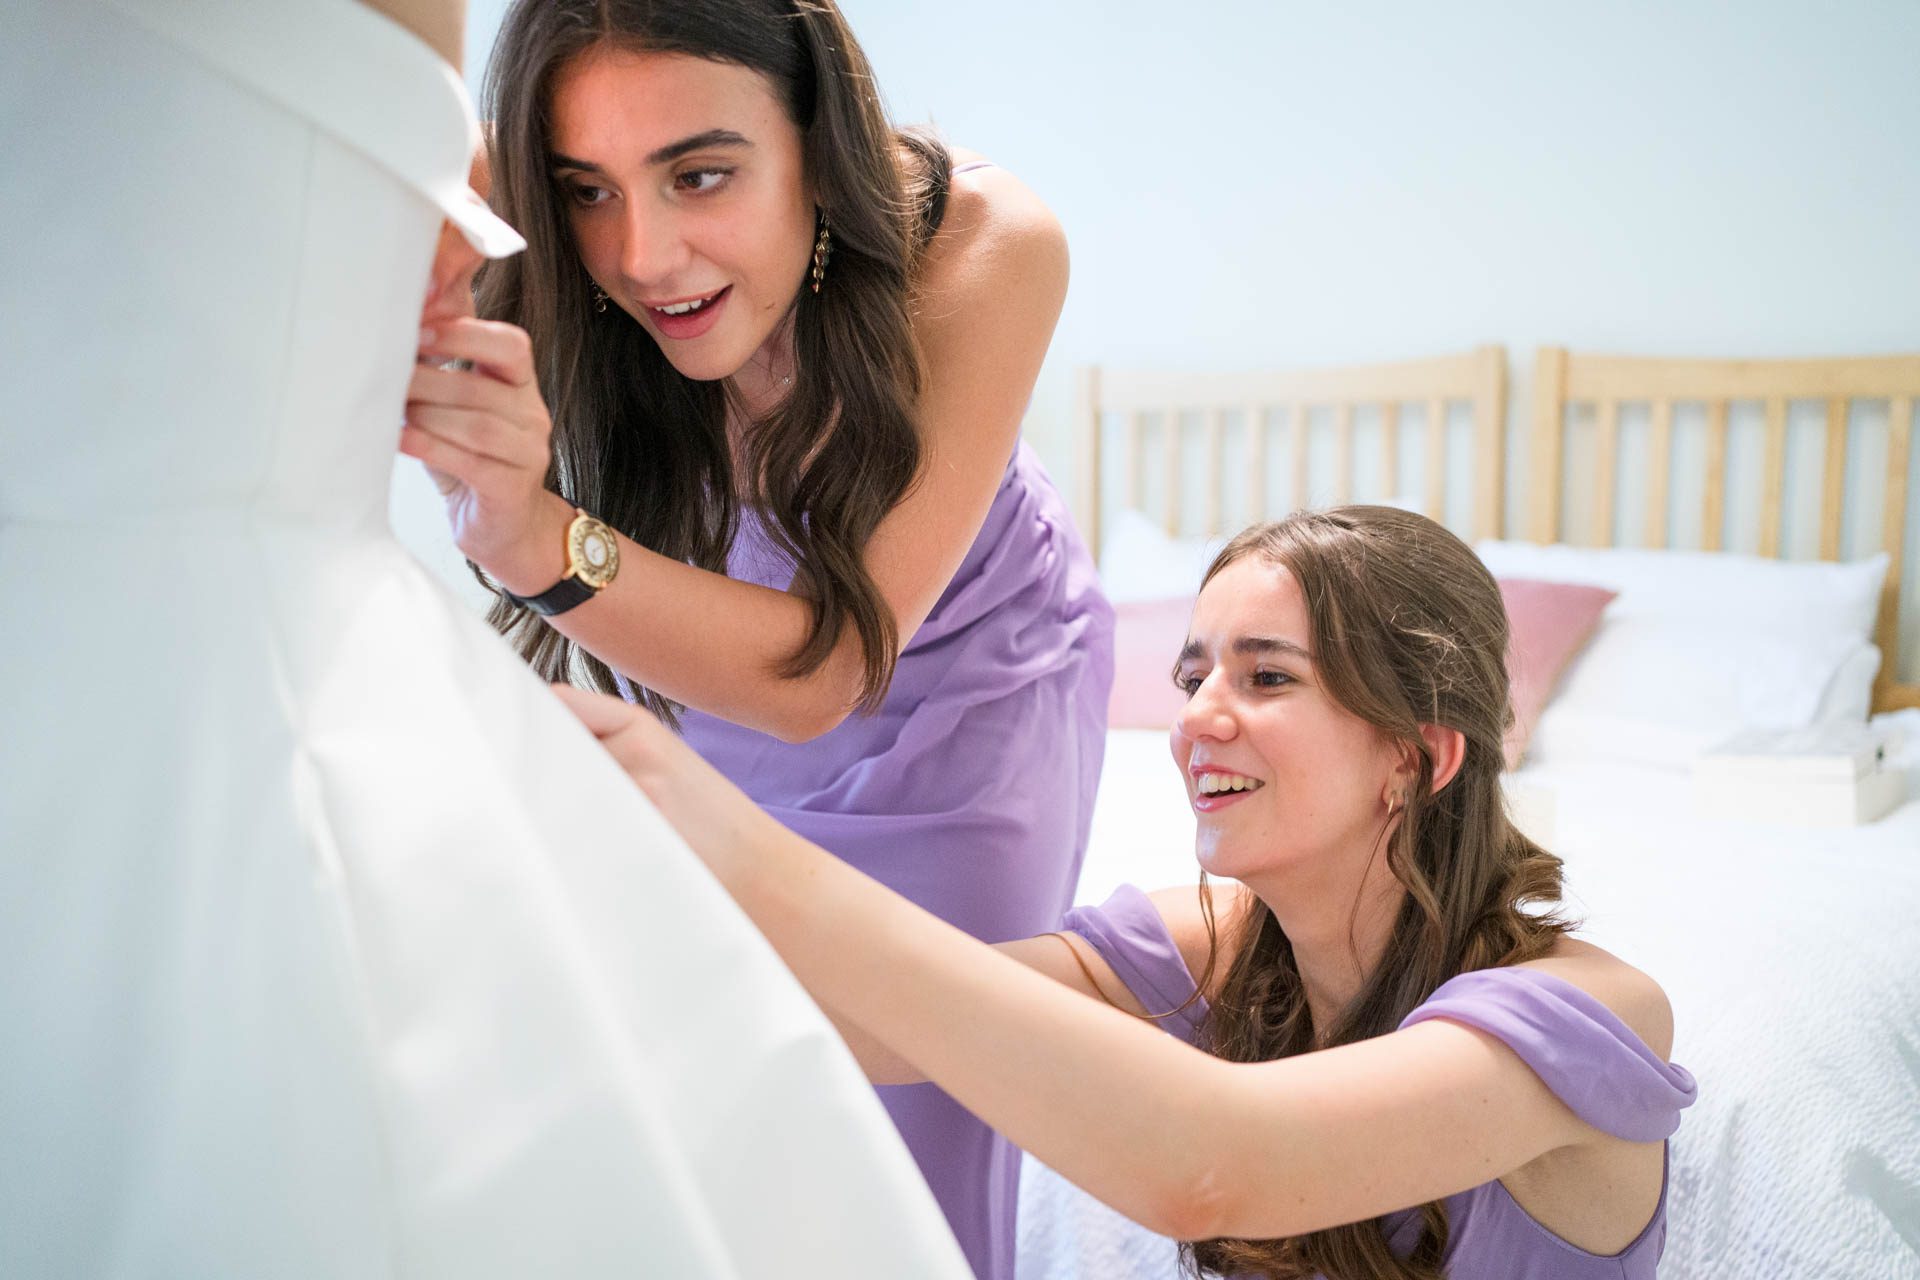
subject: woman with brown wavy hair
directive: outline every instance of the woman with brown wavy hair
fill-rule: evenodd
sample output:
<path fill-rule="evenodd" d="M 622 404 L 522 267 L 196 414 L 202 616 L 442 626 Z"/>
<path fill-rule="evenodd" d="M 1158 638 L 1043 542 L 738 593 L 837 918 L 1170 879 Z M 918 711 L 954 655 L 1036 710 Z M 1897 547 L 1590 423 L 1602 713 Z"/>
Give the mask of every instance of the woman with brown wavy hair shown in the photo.
<path fill-rule="evenodd" d="M 501 593 L 491 617 L 542 675 L 624 692 L 683 729 L 688 742 L 788 825 L 977 937 L 998 943 L 1052 926 L 1071 899 L 1099 772 L 1111 662 L 1111 615 L 1062 503 L 1017 433 L 1065 293 L 1067 258 L 1060 228 L 1038 199 L 1005 171 L 888 124 L 858 43 L 827 0 L 525 0 L 507 13 L 487 75 L 491 202 L 529 241 L 525 255 L 485 268 L 475 318 L 429 309 L 402 448 L 436 472 L 459 546 Z M 981 1276 L 1011 1276 L 1018 1154 L 931 1084 L 882 1093 Z"/>
<path fill-rule="evenodd" d="M 689 840 L 841 1026 L 874 1079 L 932 1078 L 1021 1146 L 1126 1215 L 1185 1242 L 1188 1261 L 1206 1272 L 1336 1280 L 1652 1278 L 1664 1240 L 1666 1138 L 1695 1094 L 1692 1078 L 1669 1062 L 1671 1011 L 1654 980 L 1581 939 L 1555 913 L 1561 864 L 1510 824 L 1499 785 L 1508 708 L 1505 617 L 1495 582 L 1464 543 L 1427 518 L 1384 507 L 1345 507 L 1248 529 L 1209 568 L 1173 678 L 1189 697 L 1170 740 L 1196 819 L 1202 890 L 1119 891 L 1103 906 L 1069 912 L 1062 931 L 987 949 L 775 825 L 655 725 L 613 700 L 565 690 L 567 700 Z"/>

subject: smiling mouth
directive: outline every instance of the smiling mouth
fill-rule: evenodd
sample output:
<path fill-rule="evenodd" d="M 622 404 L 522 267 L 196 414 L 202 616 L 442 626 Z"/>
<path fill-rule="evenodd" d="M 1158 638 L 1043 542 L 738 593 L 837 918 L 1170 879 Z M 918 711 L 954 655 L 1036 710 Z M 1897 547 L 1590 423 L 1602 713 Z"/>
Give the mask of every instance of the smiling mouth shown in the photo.
<path fill-rule="evenodd" d="M 1210 772 L 1199 775 L 1194 786 L 1198 796 L 1210 796 L 1242 793 L 1258 789 L 1264 784 L 1256 779 L 1242 775 Z"/>
<path fill-rule="evenodd" d="M 666 317 L 681 317 L 698 313 L 718 300 L 731 286 L 727 286 L 707 296 L 662 306 L 649 306 L 649 310 Z"/>

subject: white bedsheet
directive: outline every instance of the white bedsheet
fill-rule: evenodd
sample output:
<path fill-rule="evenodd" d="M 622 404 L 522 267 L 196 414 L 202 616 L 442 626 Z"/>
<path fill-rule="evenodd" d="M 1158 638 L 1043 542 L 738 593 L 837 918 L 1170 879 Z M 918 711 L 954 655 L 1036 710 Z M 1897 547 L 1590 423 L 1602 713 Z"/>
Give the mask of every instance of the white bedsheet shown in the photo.
<path fill-rule="evenodd" d="M 1524 770 L 1514 781 L 1553 796 L 1554 849 L 1568 862 L 1568 905 L 1587 922 L 1583 934 L 1657 977 L 1672 999 L 1676 1021 L 1675 1059 L 1697 1075 L 1701 1094 L 1673 1141 L 1668 1243 L 1661 1274 L 1679 1280 L 1920 1280 L 1920 751 L 1920 711 L 1880 719 L 1905 732 L 1910 798 L 1901 809 L 1869 827 L 1821 831 L 1708 821 L 1694 815 L 1686 775 L 1627 767 Z M 1191 823 L 1161 733 L 1114 732 L 1079 901 L 1097 902 L 1122 880 L 1155 887 L 1192 880 Z M 1170 1280 L 1178 1274 L 1172 1243 L 1133 1226 L 1029 1159 L 1022 1180 L 1019 1256 L 1021 1280 Z"/>

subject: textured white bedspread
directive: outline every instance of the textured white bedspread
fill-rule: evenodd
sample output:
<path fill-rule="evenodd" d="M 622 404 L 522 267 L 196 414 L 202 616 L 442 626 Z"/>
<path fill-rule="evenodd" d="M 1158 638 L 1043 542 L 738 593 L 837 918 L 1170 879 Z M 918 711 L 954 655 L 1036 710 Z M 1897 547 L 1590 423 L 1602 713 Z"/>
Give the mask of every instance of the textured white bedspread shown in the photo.
<path fill-rule="evenodd" d="M 1881 720 L 1905 730 L 1910 799 L 1875 825 L 1808 831 L 1697 818 L 1684 775 L 1620 766 L 1527 769 L 1517 779 L 1553 794 L 1555 848 L 1567 861 L 1570 910 L 1587 922 L 1583 934 L 1657 977 L 1673 1001 L 1677 1028 L 1674 1058 L 1697 1076 L 1701 1093 L 1673 1141 L 1668 1245 L 1661 1273 L 1672 1280 L 1920 1280 L 1920 798 L 1920 711 Z M 1114 733 L 1080 901 L 1098 901 L 1120 879 L 1157 886 L 1191 879 L 1191 854 L 1165 845 L 1191 826 L 1160 734 Z M 1020 1280 L 1170 1280 L 1178 1274 L 1172 1243 L 1134 1227 L 1030 1159 L 1022 1176 Z"/>

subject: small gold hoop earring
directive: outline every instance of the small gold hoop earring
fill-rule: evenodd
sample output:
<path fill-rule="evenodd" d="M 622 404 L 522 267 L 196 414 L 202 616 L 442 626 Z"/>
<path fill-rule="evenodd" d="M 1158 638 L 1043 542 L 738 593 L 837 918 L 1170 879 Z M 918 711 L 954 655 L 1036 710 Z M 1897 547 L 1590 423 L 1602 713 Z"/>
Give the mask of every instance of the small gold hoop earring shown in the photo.
<path fill-rule="evenodd" d="M 814 245 L 811 272 L 811 290 L 815 295 L 820 294 L 832 248 L 830 232 L 827 217 L 823 210 L 819 217 L 819 231 Z"/>
<path fill-rule="evenodd" d="M 610 297 L 597 283 L 592 286 L 592 295 L 595 313 L 604 314 L 607 310 Z"/>

